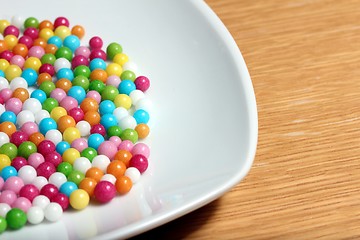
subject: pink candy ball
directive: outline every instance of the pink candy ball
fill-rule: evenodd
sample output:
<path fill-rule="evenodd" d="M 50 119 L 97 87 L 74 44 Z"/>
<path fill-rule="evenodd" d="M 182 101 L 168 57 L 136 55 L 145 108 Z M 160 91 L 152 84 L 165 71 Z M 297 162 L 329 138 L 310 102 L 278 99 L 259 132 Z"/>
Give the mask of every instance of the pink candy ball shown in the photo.
<path fill-rule="evenodd" d="M 29 211 L 28 210 L 32 205 L 32 204 L 29 199 L 28 199 L 24 197 L 21 197 L 17 198 L 11 206 L 13 208 L 18 208 L 24 211 L 25 212 Z"/>
<path fill-rule="evenodd" d="M 136 89 L 140 90 L 144 92 L 148 90 L 150 86 L 150 81 L 147 77 L 143 76 L 138 76 L 135 80 L 134 82 L 136 87 Z"/>
<path fill-rule="evenodd" d="M 106 83 L 107 85 L 111 85 L 117 88 L 118 88 L 119 84 L 120 84 L 121 80 L 118 76 L 114 75 L 112 75 L 108 77 Z"/>
<path fill-rule="evenodd" d="M 125 140 L 121 142 L 118 147 L 118 150 L 126 150 L 130 152 L 131 152 L 132 149 L 134 145 L 130 140 Z"/>
<path fill-rule="evenodd" d="M 113 136 L 109 138 L 109 141 L 113 141 L 111 142 L 115 143 L 115 144 L 118 148 L 119 146 L 122 141 L 120 137 L 116 136 Z"/>
<path fill-rule="evenodd" d="M 146 157 L 147 158 L 149 158 L 150 152 L 150 148 L 144 143 L 138 143 L 134 145 L 131 151 L 131 154 L 134 155 L 140 154 Z"/>
<path fill-rule="evenodd" d="M 31 201 L 37 196 L 40 194 L 40 191 L 35 185 L 31 184 L 27 184 L 23 186 L 20 191 L 19 194 L 20 197 L 24 197 Z"/>
<path fill-rule="evenodd" d="M 115 155 L 117 152 L 118 151 L 117 148 L 116 144 L 111 141 L 103 141 L 98 148 L 98 154 L 104 155 L 108 157 L 111 160 L 113 160 Z"/>
<path fill-rule="evenodd" d="M 75 139 L 71 144 L 71 147 L 76 149 L 80 152 L 81 152 L 86 148 L 88 147 L 88 143 L 86 139 L 84 138 L 77 138 L 79 139 Z"/>
<path fill-rule="evenodd" d="M 51 90 L 50 97 L 55 99 L 59 102 L 61 102 L 67 95 L 65 91 L 64 90 L 60 88 L 58 88 L 54 89 L 52 92 Z"/>
<path fill-rule="evenodd" d="M 72 68 L 74 69 L 79 66 L 82 65 L 88 66 L 89 65 L 89 61 L 88 58 L 82 55 L 78 55 L 73 58 L 71 64 L 72 62 Z"/>
<path fill-rule="evenodd" d="M 39 131 L 38 125 L 34 122 L 26 122 L 26 123 L 22 125 L 21 130 L 21 131 L 25 133 L 29 136 L 34 133 Z"/>
<path fill-rule="evenodd" d="M 85 57 L 85 58 L 89 58 L 91 52 L 90 49 L 84 46 L 82 46 L 78 47 L 75 51 L 75 56 L 77 56 L 81 55 Z"/>
<path fill-rule="evenodd" d="M 76 99 L 72 97 L 68 96 L 67 96 L 65 97 L 64 97 L 60 103 L 60 107 L 61 106 L 67 110 L 68 112 L 72 109 L 78 106 L 78 103 Z"/>
<path fill-rule="evenodd" d="M 3 190 L 10 190 L 18 194 L 20 190 L 24 185 L 24 184 L 23 180 L 19 177 L 15 176 L 13 176 L 9 178 L 5 181 L 3 188 Z"/>
<path fill-rule="evenodd" d="M 68 115 L 72 117 L 75 121 L 76 123 L 84 119 L 84 113 L 82 109 L 78 107 L 74 107 L 76 108 L 72 108 L 69 112 L 68 110 Z"/>
<path fill-rule="evenodd" d="M 16 98 L 11 98 L 7 100 L 5 104 L 5 108 L 7 111 L 11 111 L 15 113 L 17 115 L 22 109 L 22 103 L 20 99 Z"/>
<path fill-rule="evenodd" d="M 31 57 L 35 57 L 39 59 L 45 54 L 45 51 L 43 47 L 39 46 L 33 46 L 29 49 L 28 54 L 28 56 Z"/>
<path fill-rule="evenodd" d="M 29 156 L 28 160 L 28 164 L 35 168 L 36 169 L 41 163 L 45 162 L 45 159 L 42 154 L 38 153 L 33 153 Z"/>
<path fill-rule="evenodd" d="M 18 67 L 23 68 L 25 61 L 25 59 L 21 56 L 19 55 L 15 55 L 11 58 L 10 63 L 10 64 L 20 66 Z"/>
<path fill-rule="evenodd" d="M 96 100 L 99 105 L 101 101 L 101 96 L 97 91 L 93 90 L 92 90 L 88 92 L 86 96 L 88 98 L 92 98 Z"/>
<path fill-rule="evenodd" d="M 136 154 L 138 155 L 133 155 L 131 159 L 130 160 L 129 165 L 130 167 L 134 167 L 138 169 L 140 173 L 141 173 L 145 172 L 148 167 L 148 161 L 146 157 L 140 154 Z"/>
<path fill-rule="evenodd" d="M 95 187 L 94 192 L 95 199 L 101 203 L 106 203 L 110 201 L 115 197 L 116 193 L 116 189 L 114 185 L 110 182 L 108 181 L 99 181 Z"/>
<path fill-rule="evenodd" d="M 8 88 L 5 88 L 0 91 L 0 96 L 5 102 L 11 98 L 12 94 L 12 90 Z"/>
<path fill-rule="evenodd" d="M 4 184 L 4 180 L 1 176 L 0 178 L 0 192 L 2 189 Z"/>
<path fill-rule="evenodd" d="M 44 161 L 46 162 L 41 163 L 36 169 L 37 173 L 38 176 L 42 176 L 46 178 L 47 180 L 55 171 L 56 173 L 56 169 L 54 165 L 54 164 Z"/>
<path fill-rule="evenodd" d="M 13 191 L 9 190 L 6 190 L 2 191 L 2 192 L 0 196 L 0 203 L 6 203 L 11 206 L 15 201 L 17 198 L 17 194 Z"/>

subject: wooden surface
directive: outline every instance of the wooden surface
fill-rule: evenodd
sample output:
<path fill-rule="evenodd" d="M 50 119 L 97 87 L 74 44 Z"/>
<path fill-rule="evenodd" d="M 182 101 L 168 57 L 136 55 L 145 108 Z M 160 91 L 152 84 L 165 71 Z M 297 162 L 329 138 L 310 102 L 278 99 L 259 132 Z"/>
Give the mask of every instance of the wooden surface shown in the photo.
<path fill-rule="evenodd" d="M 221 198 L 202 208 L 181 218 L 139 236 L 134 239 L 177 239 L 181 238 L 192 239 L 338 239 L 350 238 L 360 239 L 360 0 L 275 0 L 207 0 L 207 2 L 223 21 L 235 39 L 244 57 L 251 75 L 257 100 L 259 119 L 259 137 L 257 153 L 252 169 L 244 180 Z"/>

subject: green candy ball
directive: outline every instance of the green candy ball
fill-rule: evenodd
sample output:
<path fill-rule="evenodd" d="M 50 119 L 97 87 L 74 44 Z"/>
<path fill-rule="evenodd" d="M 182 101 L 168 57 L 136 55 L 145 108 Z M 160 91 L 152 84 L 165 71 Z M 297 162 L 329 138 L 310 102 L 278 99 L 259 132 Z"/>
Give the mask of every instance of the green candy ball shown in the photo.
<path fill-rule="evenodd" d="M 56 60 L 56 59 L 55 55 L 54 55 L 50 53 L 46 53 L 48 54 L 44 54 L 41 58 L 41 60 L 40 58 L 42 64 L 47 64 L 45 63 L 49 64 L 54 65 L 54 64 Z"/>
<path fill-rule="evenodd" d="M 57 172 L 61 172 L 62 173 L 67 177 L 73 170 L 73 168 L 71 164 L 67 162 L 64 162 L 60 163 L 57 167 Z"/>
<path fill-rule="evenodd" d="M 39 20 L 37 18 L 33 17 L 31 17 L 27 18 L 24 22 L 24 27 L 27 28 L 31 27 L 38 28 L 39 26 Z"/>
<path fill-rule="evenodd" d="M 104 90 L 106 86 L 102 81 L 98 80 L 95 80 L 91 81 L 89 86 L 89 90 L 94 90 L 100 93 L 101 94 L 103 90 Z"/>
<path fill-rule="evenodd" d="M 19 229 L 25 225 L 27 221 L 27 217 L 25 212 L 20 209 L 16 208 L 12 208 L 6 215 L 6 221 L 9 228 L 14 229 L 14 230 Z"/>
<path fill-rule="evenodd" d="M 88 90 L 89 88 L 90 82 L 88 78 L 84 76 L 80 75 L 74 78 L 72 82 L 72 86 L 79 86 L 83 88 L 84 90 Z"/>
<path fill-rule="evenodd" d="M 72 60 L 73 56 L 73 54 L 70 48 L 64 46 L 59 48 L 58 48 L 55 53 L 55 57 L 58 59 L 59 58 L 64 58 L 70 61 Z"/>
<path fill-rule="evenodd" d="M 107 100 L 109 100 L 114 101 L 115 97 L 119 94 L 119 90 L 115 87 L 110 85 L 106 86 L 105 87 L 101 93 L 101 97 L 102 101 Z"/>
<path fill-rule="evenodd" d="M 107 131 L 107 135 L 109 138 L 113 136 L 118 136 L 119 138 L 122 132 L 122 129 L 118 126 L 112 126 L 108 128 Z"/>
<path fill-rule="evenodd" d="M 79 65 L 81 66 L 77 66 L 74 70 L 74 74 L 75 78 L 77 76 L 86 76 L 84 77 L 89 78 L 91 73 L 90 68 L 84 65 Z"/>
<path fill-rule="evenodd" d="M 6 230 L 7 226 L 7 222 L 5 218 L 1 216 L 0 217 L 0 234 L 4 232 Z"/>
<path fill-rule="evenodd" d="M 91 163 L 93 159 L 96 155 L 97 157 L 97 152 L 94 148 L 90 147 L 85 148 L 80 154 L 82 158 L 83 157 L 88 158 Z"/>
<path fill-rule="evenodd" d="M 44 81 L 46 82 L 41 83 L 39 87 L 39 89 L 43 90 L 46 94 L 48 98 L 49 97 L 51 92 L 56 88 L 55 84 L 53 82 L 49 81 Z"/>
<path fill-rule="evenodd" d="M 129 70 L 125 70 L 125 72 L 124 70 L 120 76 L 120 79 L 123 80 L 130 80 L 134 82 L 136 78 L 136 77 L 135 73 Z"/>
<path fill-rule="evenodd" d="M 115 42 L 109 44 L 106 50 L 107 55 L 110 60 L 112 60 L 116 54 L 121 53 L 122 53 L 122 46 L 119 44 Z"/>
<path fill-rule="evenodd" d="M 54 108 L 59 106 L 59 104 L 57 100 L 53 98 L 48 98 L 43 102 L 42 106 L 42 110 L 43 109 L 49 112 L 50 113 Z"/>
<path fill-rule="evenodd" d="M 125 129 L 125 131 L 124 129 L 120 135 L 120 137 L 123 141 L 125 140 L 129 140 L 133 143 L 135 144 L 138 140 L 138 134 L 135 130 L 131 129 Z"/>
<path fill-rule="evenodd" d="M 3 144 L 0 148 L 0 154 L 4 154 L 8 156 L 10 159 L 10 160 L 14 159 L 17 155 L 18 153 L 18 149 L 15 144 L 11 143 L 7 143 Z"/>
<path fill-rule="evenodd" d="M 77 185 L 81 184 L 80 183 L 85 177 L 84 173 L 81 172 L 77 170 L 73 170 L 67 177 L 67 180 L 73 182 Z"/>
<path fill-rule="evenodd" d="M 32 154 L 37 152 L 37 148 L 35 144 L 34 143 L 29 141 L 24 141 L 26 142 L 21 143 L 18 149 L 18 156 L 24 157 L 24 158 L 28 159 L 28 157 Z"/>

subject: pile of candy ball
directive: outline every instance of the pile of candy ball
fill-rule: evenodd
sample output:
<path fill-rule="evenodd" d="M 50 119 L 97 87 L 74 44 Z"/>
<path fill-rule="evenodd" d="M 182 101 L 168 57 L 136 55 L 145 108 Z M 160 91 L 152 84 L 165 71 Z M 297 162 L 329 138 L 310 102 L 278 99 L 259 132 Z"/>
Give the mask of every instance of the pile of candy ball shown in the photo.
<path fill-rule="evenodd" d="M 149 79 L 144 76 L 136 76 L 136 66 L 123 51 L 122 46 L 115 41 L 103 47 L 103 40 L 97 36 L 91 37 L 87 44 L 81 45 L 81 40 L 86 32 L 80 24 L 71 27 L 67 18 L 59 17 L 52 21 L 47 20 L 39 21 L 36 17 L 23 18 L 15 15 L 11 20 L 0 20 L 0 103 L 0 234 L 7 229 L 19 229 L 27 223 L 38 224 L 45 220 L 54 222 L 59 220 L 66 209 L 70 208 L 78 210 L 84 209 L 92 201 L 107 203 L 116 196 L 128 193 L 148 167 L 149 148 L 142 140 L 148 136 L 150 130 L 148 125 L 151 102 L 144 96 L 150 85 Z"/>

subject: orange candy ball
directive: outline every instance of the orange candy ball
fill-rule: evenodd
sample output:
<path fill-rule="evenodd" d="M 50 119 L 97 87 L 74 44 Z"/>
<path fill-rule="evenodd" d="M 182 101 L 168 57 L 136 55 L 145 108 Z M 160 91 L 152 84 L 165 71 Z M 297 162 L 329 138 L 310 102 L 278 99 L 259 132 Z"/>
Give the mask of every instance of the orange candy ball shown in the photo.
<path fill-rule="evenodd" d="M 48 81 L 52 81 L 52 77 L 49 73 L 43 72 L 45 73 L 40 73 L 38 76 L 37 81 L 37 85 L 40 86 L 43 82 Z"/>
<path fill-rule="evenodd" d="M 89 111 L 84 114 L 84 120 L 88 122 L 91 126 L 93 126 L 100 123 L 101 117 L 99 113 L 100 112 L 94 111 Z"/>
<path fill-rule="evenodd" d="M 79 25 L 75 25 L 71 30 L 71 34 L 72 34 L 76 36 L 80 39 L 82 39 L 85 35 L 85 29 L 81 26 Z"/>
<path fill-rule="evenodd" d="M 48 29 L 54 30 L 54 26 L 52 22 L 48 20 L 44 20 L 40 22 L 40 23 L 38 27 L 40 31 L 41 30 L 45 28 L 50 28 Z"/>
<path fill-rule="evenodd" d="M 52 44 L 47 44 L 45 48 L 44 49 L 46 54 L 54 54 L 54 56 L 57 50 L 58 49 L 56 45 Z"/>
<path fill-rule="evenodd" d="M 19 55 L 23 57 L 24 59 L 28 54 L 28 49 L 26 45 L 21 43 L 16 44 L 13 48 L 12 53 L 15 55 Z M 1 53 L 1 49 L 0 51 Z"/>
<path fill-rule="evenodd" d="M 44 139 L 45 141 L 45 139 L 44 135 L 39 132 L 36 132 L 34 133 L 29 136 L 29 141 L 33 142 L 37 147 Z"/>
<path fill-rule="evenodd" d="M 120 150 L 115 154 L 114 159 L 114 160 L 118 160 L 124 163 L 126 167 L 129 167 L 129 163 L 132 157 L 132 156 L 131 152 L 130 152 L 126 150 L 122 149 Z"/>
<path fill-rule="evenodd" d="M 88 193 L 90 197 L 94 195 L 94 191 L 96 184 L 97 186 L 97 181 L 95 179 L 87 177 L 86 177 L 80 182 L 79 187 L 79 188 L 84 190 Z"/>
<path fill-rule="evenodd" d="M 99 105 L 95 99 L 91 98 L 85 98 L 80 105 L 80 107 L 84 112 L 85 113 L 89 111 L 98 111 L 99 107 Z"/>
<path fill-rule="evenodd" d="M 85 175 L 85 177 L 93 179 L 97 182 L 99 182 L 103 176 L 104 174 L 102 170 L 100 168 L 96 167 L 92 167 L 88 169 Z"/>
<path fill-rule="evenodd" d="M 124 175 L 125 171 L 126 171 L 126 167 L 125 163 L 119 160 L 114 160 L 108 165 L 106 173 L 111 174 L 117 178 L 118 178 Z"/>
<path fill-rule="evenodd" d="M 139 139 L 143 139 L 145 138 L 149 135 L 150 131 L 150 129 L 148 125 L 143 123 L 139 124 L 135 127 L 135 130 L 138 134 Z"/>
<path fill-rule="evenodd" d="M 42 38 L 38 38 L 34 40 L 33 45 L 34 46 L 40 46 L 44 48 L 46 47 L 47 43 L 47 41 Z"/>
<path fill-rule="evenodd" d="M 4 122 L 0 124 L 0 131 L 6 133 L 10 138 L 11 136 L 15 131 L 16 133 L 16 128 L 15 124 L 14 124 L 11 122 Z"/>
<path fill-rule="evenodd" d="M 6 50 L 8 50 L 8 48 L 6 42 L 4 40 L 0 40 L 0 53 Z"/>
<path fill-rule="evenodd" d="M 108 77 L 108 75 L 106 71 L 102 69 L 95 69 L 91 72 L 90 76 L 90 80 L 99 80 L 103 82 L 104 83 L 106 83 L 106 81 Z"/>
<path fill-rule="evenodd" d="M 59 131 L 63 133 L 66 129 L 70 127 L 74 127 L 76 126 L 76 122 L 75 122 L 74 118 L 68 115 L 67 115 L 60 117 L 57 122 L 58 128 Z"/>
<path fill-rule="evenodd" d="M 56 88 L 58 88 L 62 89 L 66 92 L 68 92 L 68 91 L 72 86 L 72 85 L 71 81 L 65 78 L 62 78 L 58 80 L 58 82 L 57 80 L 55 84 Z"/>
<path fill-rule="evenodd" d="M 27 89 L 23 88 L 18 88 L 13 91 L 12 97 L 20 99 L 20 101 L 24 103 L 29 97 L 29 93 Z"/>
<path fill-rule="evenodd" d="M 115 186 L 118 193 L 122 195 L 128 193 L 131 189 L 133 184 L 130 178 L 126 176 L 122 176 L 116 179 Z"/>

